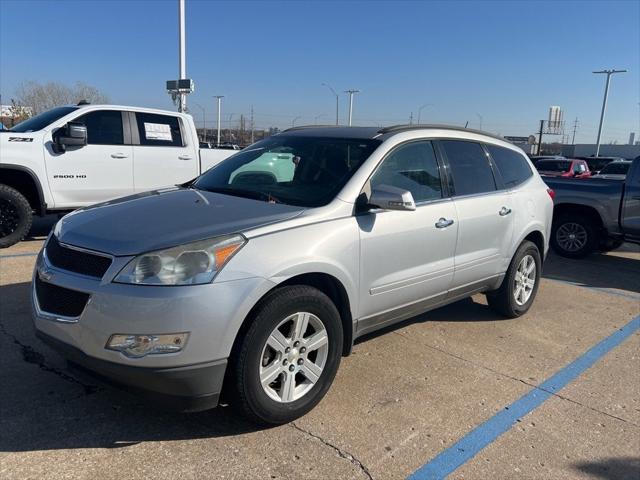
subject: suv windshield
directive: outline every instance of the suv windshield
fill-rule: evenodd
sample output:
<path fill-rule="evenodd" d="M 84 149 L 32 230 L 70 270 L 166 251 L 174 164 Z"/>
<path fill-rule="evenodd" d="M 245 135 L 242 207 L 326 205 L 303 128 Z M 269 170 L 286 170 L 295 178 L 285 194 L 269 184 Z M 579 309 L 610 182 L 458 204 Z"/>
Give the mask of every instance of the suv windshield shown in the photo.
<path fill-rule="evenodd" d="M 78 109 L 76 107 L 64 106 L 66 107 L 57 107 L 42 113 L 25 121 L 21 122 L 10 129 L 9 131 L 19 133 L 25 133 L 37 131 L 42 129 L 53 122 L 66 115 Z"/>
<path fill-rule="evenodd" d="M 330 202 L 359 167 L 381 143 L 379 140 L 278 135 L 259 142 L 224 161 L 198 178 L 191 187 L 209 191 L 299 206 L 314 207 L 325 205 Z"/>
<path fill-rule="evenodd" d="M 541 171 L 560 172 L 564 172 L 569 170 L 571 162 L 564 160 L 539 160 L 535 165 L 537 169 Z"/>

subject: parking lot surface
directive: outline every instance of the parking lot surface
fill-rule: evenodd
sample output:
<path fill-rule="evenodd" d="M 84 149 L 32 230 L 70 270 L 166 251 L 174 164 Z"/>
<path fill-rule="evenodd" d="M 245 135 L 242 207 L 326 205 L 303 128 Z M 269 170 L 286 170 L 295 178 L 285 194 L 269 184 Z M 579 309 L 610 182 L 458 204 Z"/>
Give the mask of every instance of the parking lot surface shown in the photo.
<path fill-rule="evenodd" d="M 581 260 L 568 260 L 549 254 L 537 300 L 526 317 L 506 321 L 489 309 L 481 295 L 417 317 L 357 343 L 351 356 L 344 358 L 332 389 L 315 410 L 289 425 L 259 430 L 226 407 L 195 414 L 166 413 L 69 367 L 64 360 L 35 338 L 30 318 L 29 285 L 35 256 L 50 225 L 45 222 L 36 225 L 33 238 L 0 252 L 0 345 L 3 354 L 0 375 L 0 479 L 57 478 L 105 479 L 188 478 L 347 479 L 435 478 L 447 475 L 456 479 L 567 478 L 640 479 L 640 332 L 631 321 L 640 315 L 640 248 L 633 246 Z M 501 417 L 526 394 L 541 399 L 489 441 L 485 431 L 502 422 Z M 582 371 L 572 370 L 574 377 L 555 391 L 545 390 L 546 379 L 567 373 L 566 366 L 586 357 L 593 359 Z M 471 454 L 449 449 L 462 439 L 472 438 L 475 430 L 480 440 Z M 459 466 L 442 469 L 432 459 L 469 454 Z M 604 340 L 604 350 L 588 351 Z"/>

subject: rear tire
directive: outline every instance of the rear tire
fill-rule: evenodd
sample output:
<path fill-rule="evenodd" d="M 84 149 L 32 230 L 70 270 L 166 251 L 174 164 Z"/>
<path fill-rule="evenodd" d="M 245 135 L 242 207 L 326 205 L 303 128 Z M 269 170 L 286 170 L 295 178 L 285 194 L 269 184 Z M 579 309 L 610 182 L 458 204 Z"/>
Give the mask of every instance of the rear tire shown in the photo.
<path fill-rule="evenodd" d="M 568 258 L 572 258 L 576 259 L 585 257 L 597 249 L 599 242 L 598 228 L 589 217 L 582 215 L 569 215 L 565 214 L 560 216 L 554 220 L 552 227 L 550 242 L 553 249 L 558 255 Z"/>
<path fill-rule="evenodd" d="M 540 252 L 535 244 L 529 241 L 523 241 L 514 255 L 501 285 L 497 290 L 487 293 L 486 297 L 489 305 L 492 309 L 508 318 L 516 318 L 526 313 L 532 305 L 537 293 L 540 279 L 542 265 Z"/>
<path fill-rule="evenodd" d="M 242 413 L 255 423 L 262 425 L 277 425 L 287 423 L 305 414 L 317 405 L 327 392 L 336 374 L 341 358 L 343 339 L 342 323 L 337 308 L 325 294 L 315 288 L 307 286 L 287 286 L 270 293 L 261 303 L 253 315 L 251 326 L 244 335 L 237 352 L 232 357 L 232 396 Z"/>
<path fill-rule="evenodd" d="M 28 201 L 20 192 L 9 186 L 0 184 L 0 248 L 7 248 L 21 241 L 28 233 L 32 224 L 32 209 Z"/>

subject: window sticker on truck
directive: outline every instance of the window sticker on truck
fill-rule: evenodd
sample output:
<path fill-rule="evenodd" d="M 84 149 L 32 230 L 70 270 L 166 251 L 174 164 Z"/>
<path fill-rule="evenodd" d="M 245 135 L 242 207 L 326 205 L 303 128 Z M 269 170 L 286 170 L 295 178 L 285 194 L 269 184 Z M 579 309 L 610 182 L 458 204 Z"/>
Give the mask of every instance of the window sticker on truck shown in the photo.
<path fill-rule="evenodd" d="M 8 141 L 11 142 L 33 142 L 33 138 L 23 137 L 9 137 Z"/>
<path fill-rule="evenodd" d="M 168 141 L 172 141 L 172 134 L 171 130 L 170 125 L 164 124 L 150 123 L 144 122 L 145 132 L 145 136 L 147 139 Z"/>

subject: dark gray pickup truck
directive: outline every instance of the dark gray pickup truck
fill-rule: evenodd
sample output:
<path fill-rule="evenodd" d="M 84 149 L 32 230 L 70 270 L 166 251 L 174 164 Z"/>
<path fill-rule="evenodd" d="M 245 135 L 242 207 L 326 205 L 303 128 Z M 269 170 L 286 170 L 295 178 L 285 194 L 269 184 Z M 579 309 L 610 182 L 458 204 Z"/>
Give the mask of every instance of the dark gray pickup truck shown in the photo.
<path fill-rule="evenodd" d="M 591 178 L 579 179 L 542 177 L 548 186 L 555 191 L 553 224 L 550 242 L 555 252 L 563 256 L 573 258 L 581 258 L 596 250 L 606 251 L 618 248 L 624 241 L 640 243 L 640 156 L 633 161 L 625 180 Z"/>

